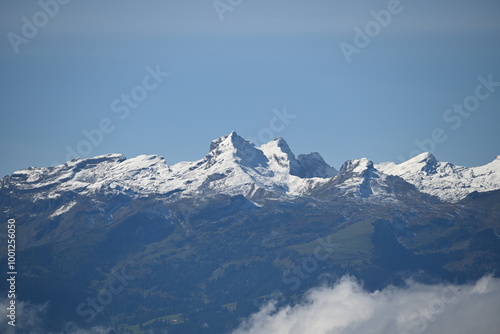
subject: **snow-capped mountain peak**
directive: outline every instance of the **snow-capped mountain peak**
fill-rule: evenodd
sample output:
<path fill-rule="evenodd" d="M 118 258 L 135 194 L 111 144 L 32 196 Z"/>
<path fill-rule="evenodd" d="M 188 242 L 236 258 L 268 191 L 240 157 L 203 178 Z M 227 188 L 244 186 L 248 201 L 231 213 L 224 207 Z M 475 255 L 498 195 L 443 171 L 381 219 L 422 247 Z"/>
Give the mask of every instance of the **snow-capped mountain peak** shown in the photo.
<path fill-rule="evenodd" d="M 371 161 L 366 158 L 362 158 L 360 159 L 352 159 L 345 162 L 342 166 L 340 170 L 340 173 L 353 173 L 362 174 L 368 171 L 372 171 L 374 170 L 374 166 L 372 161 Z"/>
<path fill-rule="evenodd" d="M 398 164 L 392 162 L 377 164 L 376 168 L 386 174 L 399 176 L 408 182 L 415 185 L 422 192 L 437 196 L 446 201 L 456 202 L 475 191 L 481 192 L 500 189 L 500 160 L 498 157 L 490 163 L 483 166 L 475 167 L 471 167 L 457 166 L 448 162 L 439 162 L 431 153 L 423 153 L 402 163 Z"/>
<path fill-rule="evenodd" d="M 319 153 L 315 152 L 308 154 L 301 154 L 296 158 L 289 146 L 283 138 L 280 137 L 272 141 L 259 147 L 259 149 L 263 151 L 270 163 L 271 168 L 275 170 L 282 170 L 292 175 L 302 178 L 329 178 L 338 173 L 334 168 L 327 164 Z"/>
<path fill-rule="evenodd" d="M 268 159 L 271 168 L 276 171 L 280 171 L 289 173 L 293 175 L 297 173 L 294 172 L 300 168 L 295 156 L 286 142 L 283 138 L 280 137 L 276 139 L 260 146 L 259 148 Z"/>
<path fill-rule="evenodd" d="M 290 156 L 295 157 L 295 156 L 290 148 L 288 144 L 282 137 L 279 137 L 269 143 L 275 143 L 281 150 L 281 151 Z"/>
<path fill-rule="evenodd" d="M 412 170 L 416 172 L 435 173 L 438 163 L 438 162 L 434 155 L 429 152 L 425 152 L 418 155 L 401 164 L 400 167 L 409 171 Z"/>
<path fill-rule="evenodd" d="M 406 162 L 406 163 L 417 162 L 433 162 L 437 161 L 435 157 L 432 153 L 428 152 L 424 152 L 412 158 L 407 161 Z"/>
<path fill-rule="evenodd" d="M 405 164 L 423 164 L 426 166 L 435 166 L 438 162 L 435 156 L 429 152 L 424 152 L 412 158 L 405 162 Z"/>
<path fill-rule="evenodd" d="M 209 163 L 209 165 L 227 163 L 230 161 L 252 168 L 259 167 L 267 167 L 267 159 L 261 151 L 255 147 L 255 145 L 241 137 L 234 131 L 227 135 L 219 138 L 211 142 L 209 154 L 205 158 Z"/>
<path fill-rule="evenodd" d="M 221 137 L 212 141 L 210 145 L 210 151 L 221 150 L 231 148 L 236 150 L 247 145 L 254 146 L 253 144 L 240 137 L 234 130 L 229 134 Z"/>
<path fill-rule="evenodd" d="M 366 158 L 354 159 L 346 161 L 342 166 L 339 173 L 333 177 L 326 183 L 316 185 L 312 192 L 321 196 L 339 196 L 355 198 L 363 198 L 378 201 L 393 201 L 413 195 L 418 195 L 419 191 L 413 186 L 399 177 L 391 176 L 383 173 L 376 169 L 372 161 Z"/>

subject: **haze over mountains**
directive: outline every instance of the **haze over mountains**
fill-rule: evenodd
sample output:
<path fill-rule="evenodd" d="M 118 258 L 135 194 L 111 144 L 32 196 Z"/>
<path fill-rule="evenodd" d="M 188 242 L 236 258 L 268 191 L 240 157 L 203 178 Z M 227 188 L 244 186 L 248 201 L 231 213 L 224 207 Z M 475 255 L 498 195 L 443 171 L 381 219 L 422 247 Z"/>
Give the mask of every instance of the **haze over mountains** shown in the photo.
<path fill-rule="evenodd" d="M 17 233 L 19 299 L 45 312 L 38 320 L 46 331 L 70 333 L 76 329 L 113 328 L 114 333 L 226 333 L 238 327 L 242 319 L 256 312 L 270 300 L 276 300 L 278 307 L 299 302 L 307 291 L 320 285 L 330 286 L 346 275 L 357 279 L 368 292 L 383 289 L 381 297 L 359 293 L 356 283 L 339 285 L 324 294 L 338 298 L 337 292 L 346 290 L 353 297 L 385 303 L 391 294 L 390 285 L 404 287 L 409 278 L 422 283 L 451 282 L 458 284 L 467 283 L 500 271 L 500 158 L 484 166 L 469 168 L 438 161 L 427 152 L 400 164 L 390 163 L 375 164 L 366 158 L 347 161 L 337 170 L 326 163 L 319 153 L 295 155 L 282 137 L 258 147 L 233 132 L 211 142 L 208 154 L 199 160 L 168 165 L 163 157 L 153 155 L 130 158 L 115 154 L 76 160 L 54 167 L 22 169 L 2 179 L 0 202 L 2 219 L 16 219 Z M 93 307 L 89 300 L 103 300 L 101 295 L 118 274 L 131 279 L 108 303 Z M 272 314 L 264 313 L 261 318 L 269 324 L 282 322 Z M 471 300 L 476 300 L 477 288 L 470 287 Z M 6 257 L 1 257 L 0 265 L 6 266 Z M 491 282 L 497 292 L 497 281 Z"/>

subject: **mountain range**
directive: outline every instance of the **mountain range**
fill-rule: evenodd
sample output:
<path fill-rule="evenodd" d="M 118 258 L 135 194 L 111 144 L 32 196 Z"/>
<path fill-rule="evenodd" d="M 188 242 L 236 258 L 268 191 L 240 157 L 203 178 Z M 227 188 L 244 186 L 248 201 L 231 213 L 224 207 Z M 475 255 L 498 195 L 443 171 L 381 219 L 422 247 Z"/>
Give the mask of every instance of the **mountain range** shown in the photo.
<path fill-rule="evenodd" d="M 267 300 L 278 297 L 285 303 L 296 301 L 310 288 L 322 282 L 332 282 L 346 274 L 357 277 L 370 289 L 379 289 L 390 284 L 401 285 L 409 278 L 424 281 L 444 280 L 465 282 L 500 270 L 500 156 L 481 167 L 464 167 L 438 161 L 431 153 L 423 153 L 401 164 L 390 162 L 376 164 L 365 158 L 346 161 L 338 171 L 326 163 L 319 153 L 295 155 L 283 138 L 279 138 L 258 147 L 233 132 L 211 142 L 208 154 L 198 161 L 168 165 L 163 157 L 152 155 L 130 158 L 116 154 L 73 160 L 59 166 L 23 169 L 3 178 L 0 195 L 3 219 L 17 219 L 20 299 L 39 305 L 48 305 L 44 317 L 47 330 L 69 332 L 69 327 L 90 328 L 98 325 L 115 329 L 115 333 L 143 333 L 147 331 L 175 333 L 224 333 L 237 326 L 239 319 L 255 311 Z M 108 285 L 116 273 L 125 270 L 133 280 L 102 309 L 87 310 L 85 302 Z M 4 255 L 0 264 L 7 267 Z"/>
<path fill-rule="evenodd" d="M 163 157 L 155 155 L 142 155 L 131 159 L 119 154 L 110 154 L 87 159 L 73 160 L 61 166 L 42 168 L 29 168 L 18 171 L 2 180 L 3 187 L 24 192 L 36 193 L 34 200 L 45 199 L 55 199 L 64 193 L 71 192 L 83 195 L 90 195 L 94 193 L 121 194 L 140 198 L 149 194 L 174 195 L 177 199 L 208 194 L 242 195 L 249 199 L 270 198 L 283 199 L 310 196 L 319 188 L 333 188 L 340 193 L 348 195 L 379 198 L 390 195 L 389 176 L 397 176 L 415 187 L 422 193 L 433 195 L 444 201 L 457 202 L 473 192 L 485 192 L 500 189 L 500 155 L 487 165 L 472 168 L 457 166 L 447 162 L 438 162 L 431 153 L 423 153 L 401 164 L 390 162 L 375 165 L 366 158 L 346 161 L 339 171 L 327 164 L 319 153 L 302 154 L 296 157 L 284 139 L 280 138 L 258 147 L 233 133 L 213 141 L 208 154 L 203 159 L 193 162 L 182 162 L 169 166 Z M 57 214 L 66 210 L 59 208 Z"/>

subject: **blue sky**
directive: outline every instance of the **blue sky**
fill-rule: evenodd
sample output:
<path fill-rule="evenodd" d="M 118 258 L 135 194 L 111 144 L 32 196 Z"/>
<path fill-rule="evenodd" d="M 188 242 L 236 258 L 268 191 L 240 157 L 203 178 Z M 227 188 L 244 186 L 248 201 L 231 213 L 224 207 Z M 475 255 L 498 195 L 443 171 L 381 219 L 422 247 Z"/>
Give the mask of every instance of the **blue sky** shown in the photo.
<path fill-rule="evenodd" d="M 73 150 L 82 157 L 121 152 L 130 158 L 144 153 L 163 155 L 170 164 L 185 160 L 197 160 L 205 155 L 211 140 L 235 130 L 244 138 L 256 138 L 258 142 L 272 136 L 285 138 L 295 153 L 320 152 L 328 163 L 337 168 L 347 159 L 367 157 L 375 162 L 403 160 L 416 153 L 431 149 L 439 160 L 469 166 L 486 164 L 500 154 L 500 87 L 478 88 L 481 99 L 474 97 L 481 80 L 500 82 L 500 3 L 496 0 L 459 1 L 401 0 L 397 7 L 395 1 L 267 0 L 221 0 L 218 14 L 213 1 L 157 0 L 60 1 L 58 10 L 53 5 L 55 0 L 28 1 L 20 0 L 0 3 L 0 80 L 1 86 L 0 175 L 30 166 L 50 166 L 56 162 L 63 163 Z M 355 27 L 371 35 L 367 46 L 355 42 Z M 389 9 L 394 10 L 382 25 L 376 22 L 373 13 Z M 348 62 L 341 48 L 342 42 L 358 48 Z M 463 102 L 469 103 L 470 111 L 446 111 Z M 156 81 L 148 72 L 156 70 L 170 73 Z M 292 116 L 281 123 L 274 118 L 285 111 Z M 128 105 L 122 99 L 122 94 L 134 96 Z M 26 21 L 36 26 L 37 32 L 29 31 Z M 84 134 L 94 134 L 93 144 Z"/>

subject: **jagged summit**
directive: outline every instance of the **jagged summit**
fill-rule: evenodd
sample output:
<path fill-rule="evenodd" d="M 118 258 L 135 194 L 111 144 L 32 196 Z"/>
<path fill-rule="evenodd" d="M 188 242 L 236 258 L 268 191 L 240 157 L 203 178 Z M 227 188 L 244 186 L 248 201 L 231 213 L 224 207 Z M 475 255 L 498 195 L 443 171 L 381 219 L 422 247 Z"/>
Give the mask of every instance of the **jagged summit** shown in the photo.
<path fill-rule="evenodd" d="M 259 148 L 264 154 L 268 158 L 270 165 L 275 171 L 279 171 L 289 173 L 293 175 L 300 167 L 296 158 L 294 154 L 284 139 L 280 137 L 274 140 L 260 146 Z"/>
<path fill-rule="evenodd" d="M 222 148 L 226 148 L 231 147 L 235 149 L 242 148 L 246 146 L 250 146 L 254 147 L 255 145 L 252 143 L 244 139 L 237 134 L 236 131 L 233 131 L 229 134 L 221 137 L 212 141 L 210 145 L 210 151 L 213 151 Z"/>
<path fill-rule="evenodd" d="M 290 148 L 288 144 L 285 140 L 285 139 L 281 137 L 277 137 L 277 138 L 270 142 L 271 143 L 276 143 L 276 145 L 280 147 L 284 151 L 288 153 L 292 153 Z"/>
<path fill-rule="evenodd" d="M 209 161 L 212 166 L 214 163 L 223 164 L 224 162 L 233 161 L 237 163 L 251 167 L 267 167 L 267 159 L 261 151 L 256 148 L 254 144 L 241 137 L 234 131 L 227 135 L 219 138 L 211 142 L 209 154 L 204 158 Z"/>
<path fill-rule="evenodd" d="M 373 162 L 366 158 L 363 158 L 359 159 L 352 159 L 345 162 L 342 166 L 340 170 L 340 173 L 354 173 L 361 174 L 367 171 L 370 171 L 374 169 L 374 167 Z"/>
<path fill-rule="evenodd" d="M 259 147 L 264 153 L 269 160 L 271 165 L 277 170 L 282 170 L 292 175 L 302 178 L 330 178 L 338 172 L 335 169 L 326 163 L 319 153 L 315 152 L 308 154 L 301 154 L 296 158 L 289 146 L 283 138 L 280 137 L 272 141 Z"/>

